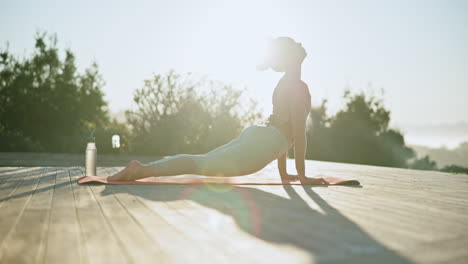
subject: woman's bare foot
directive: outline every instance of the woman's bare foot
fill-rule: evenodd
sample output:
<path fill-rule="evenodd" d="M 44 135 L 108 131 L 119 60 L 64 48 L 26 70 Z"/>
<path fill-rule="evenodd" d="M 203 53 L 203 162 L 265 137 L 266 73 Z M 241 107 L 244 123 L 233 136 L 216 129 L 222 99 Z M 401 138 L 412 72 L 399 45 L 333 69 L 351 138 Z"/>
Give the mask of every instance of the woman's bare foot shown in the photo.
<path fill-rule="evenodd" d="M 128 164 L 126 168 L 117 173 L 112 176 L 108 177 L 109 182 L 110 181 L 132 181 L 142 177 L 138 177 L 141 173 L 144 168 L 142 164 L 135 160 L 131 160 Z"/>

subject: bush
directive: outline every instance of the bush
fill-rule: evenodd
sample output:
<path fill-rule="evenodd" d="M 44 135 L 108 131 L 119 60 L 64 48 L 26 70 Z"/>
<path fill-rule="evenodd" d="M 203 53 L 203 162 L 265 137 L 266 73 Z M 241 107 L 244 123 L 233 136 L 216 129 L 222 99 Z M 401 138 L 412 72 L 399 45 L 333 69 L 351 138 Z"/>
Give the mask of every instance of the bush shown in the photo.
<path fill-rule="evenodd" d="M 411 163 L 409 167 L 412 169 L 423 170 L 437 170 L 437 166 L 436 162 L 430 159 L 427 155 L 422 158 L 418 159 L 416 159 Z"/>
<path fill-rule="evenodd" d="M 130 132 L 125 124 L 120 123 L 115 120 L 111 120 L 113 121 L 103 123 L 97 127 L 95 134 L 96 143 L 99 153 L 108 154 L 125 154 L 129 152 L 129 144 Z M 112 136 L 117 134 L 120 138 L 120 148 L 113 148 L 112 143 Z"/>
<path fill-rule="evenodd" d="M 308 138 L 308 149 L 307 158 L 312 159 L 351 163 L 397 167 L 408 167 L 408 160 L 414 157 L 414 151 L 405 146 L 404 138 L 401 133 L 388 127 L 390 119 L 390 113 L 383 105 L 382 100 L 374 97 L 368 97 L 363 93 L 353 94 L 346 90 L 344 96 L 346 103 L 345 108 L 333 116 L 327 118 L 326 109 L 326 101 L 324 101 L 320 107 L 312 109 L 310 116 L 311 120 L 307 134 Z"/>
<path fill-rule="evenodd" d="M 87 125 L 97 126 L 108 121 L 107 112 L 102 90 L 103 82 L 95 63 L 82 73 L 78 72 L 75 65 L 75 57 L 70 50 L 66 50 L 64 58 L 61 58 L 57 46 L 57 40 L 55 36 L 50 36 L 46 42 L 47 34 L 38 34 L 35 41 L 35 51 L 30 57 L 23 59 L 16 57 L 7 50 L 0 51 L 0 125 L 3 129 L 0 136 L 4 139 L 8 138 L 16 142 L 8 148 L 2 148 L 3 151 L 12 150 L 18 150 L 58 152 L 82 152 L 87 136 Z"/>
<path fill-rule="evenodd" d="M 4 131 L 0 127 L 0 141 L 1 151 L 8 152 L 38 152 L 43 151 L 42 146 L 36 142 L 35 142 L 29 138 L 24 136 L 21 132 L 15 131 Z"/>
<path fill-rule="evenodd" d="M 450 165 L 443 167 L 440 171 L 452 173 L 461 174 L 468 174 L 468 168 L 462 167 L 463 166 L 453 165 Z"/>
<path fill-rule="evenodd" d="M 145 81 L 143 87 L 135 91 L 134 95 L 135 109 L 125 112 L 131 130 L 130 149 L 132 153 L 156 155 L 171 155 L 181 153 L 204 153 L 237 137 L 244 127 L 257 121 L 261 116 L 256 109 L 256 103 L 250 99 L 247 104 L 243 103 L 242 91 L 221 83 L 213 81 L 194 80 L 189 74 L 181 75 L 171 71 L 165 75 L 156 75 L 151 79 Z"/>

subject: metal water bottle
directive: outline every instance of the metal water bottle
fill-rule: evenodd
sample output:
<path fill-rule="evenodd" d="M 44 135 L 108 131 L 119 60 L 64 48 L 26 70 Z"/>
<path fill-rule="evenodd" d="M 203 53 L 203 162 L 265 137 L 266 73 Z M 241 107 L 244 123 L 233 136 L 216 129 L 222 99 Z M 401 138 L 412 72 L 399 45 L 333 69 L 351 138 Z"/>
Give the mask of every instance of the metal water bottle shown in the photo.
<path fill-rule="evenodd" d="M 88 142 L 86 150 L 85 166 L 85 170 L 86 176 L 96 176 L 97 153 L 97 150 L 94 137 L 94 130 L 91 135 L 91 138 L 93 142 Z"/>

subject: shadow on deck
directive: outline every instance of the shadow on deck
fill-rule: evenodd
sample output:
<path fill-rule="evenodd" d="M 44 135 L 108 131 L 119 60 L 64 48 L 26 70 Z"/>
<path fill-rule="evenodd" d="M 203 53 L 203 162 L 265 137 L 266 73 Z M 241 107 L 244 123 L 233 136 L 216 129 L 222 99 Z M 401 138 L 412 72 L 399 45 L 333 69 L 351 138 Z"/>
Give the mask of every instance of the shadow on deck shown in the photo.
<path fill-rule="evenodd" d="M 129 187 L 117 186 L 106 186 L 100 195 L 110 195 L 125 192 L 133 196 L 138 196 L 147 200 L 168 202 L 183 199 L 187 199 L 231 217 L 242 230 L 250 235 L 268 242 L 289 245 L 306 250 L 317 263 L 326 263 L 340 261 L 351 263 L 411 263 L 409 260 L 374 239 L 351 220 L 345 216 L 319 196 L 313 188 L 334 188 L 332 187 L 306 186 L 298 187 L 304 189 L 310 198 L 319 206 L 322 212 L 311 208 L 308 203 L 301 198 L 292 186 L 282 186 L 290 198 L 286 198 L 257 188 L 245 187 L 221 186 L 170 186 L 170 188 L 155 188 L 151 186 L 133 186 Z M 344 188 L 363 188 L 360 186 Z"/>

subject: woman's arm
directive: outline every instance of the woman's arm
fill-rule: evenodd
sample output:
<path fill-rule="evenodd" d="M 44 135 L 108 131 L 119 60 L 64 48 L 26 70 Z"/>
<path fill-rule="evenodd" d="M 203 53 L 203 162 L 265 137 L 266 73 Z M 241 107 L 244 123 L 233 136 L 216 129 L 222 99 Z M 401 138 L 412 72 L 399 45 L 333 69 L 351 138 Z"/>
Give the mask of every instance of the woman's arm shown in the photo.
<path fill-rule="evenodd" d="M 299 117 L 293 118 L 293 125 L 294 147 L 294 153 L 296 168 L 299 177 L 305 177 L 305 156 L 306 152 L 307 142 L 305 127 L 306 117 L 302 116 L 297 116 Z M 298 119 L 295 122 L 294 119 Z"/>
<path fill-rule="evenodd" d="M 278 164 L 278 170 L 280 175 L 282 179 L 296 179 L 297 176 L 300 178 L 305 178 L 305 157 L 307 144 L 306 129 L 306 122 L 308 114 L 308 111 L 305 110 L 303 105 L 299 104 L 293 104 L 291 111 L 291 119 L 294 144 L 294 152 L 297 174 L 297 175 L 291 175 L 287 174 L 286 163 L 286 158 L 287 152 L 286 152 L 279 156 L 277 160 Z"/>
<path fill-rule="evenodd" d="M 278 157 L 277 161 L 279 174 L 280 174 L 281 178 L 283 178 L 287 177 L 286 160 L 286 153 L 284 153 Z"/>
<path fill-rule="evenodd" d="M 290 175 L 287 173 L 286 164 L 286 160 L 287 150 L 286 152 L 279 156 L 277 160 L 278 164 L 278 170 L 282 180 L 296 180 L 298 176 L 294 175 Z"/>
<path fill-rule="evenodd" d="M 308 109 L 305 109 L 303 104 L 299 103 L 295 103 L 290 106 L 293 137 L 294 141 L 294 151 L 295 161 L 297 172 L 299 177 L 305 177 L 305 157 L 307 144 L 306 129 L 306 125 L 307 117 L 309 112 Z M 296 97 L 297 101 L 305 99 L 302 97 Z"/>

